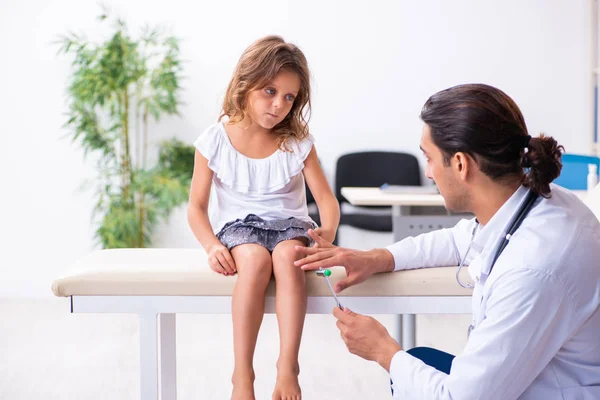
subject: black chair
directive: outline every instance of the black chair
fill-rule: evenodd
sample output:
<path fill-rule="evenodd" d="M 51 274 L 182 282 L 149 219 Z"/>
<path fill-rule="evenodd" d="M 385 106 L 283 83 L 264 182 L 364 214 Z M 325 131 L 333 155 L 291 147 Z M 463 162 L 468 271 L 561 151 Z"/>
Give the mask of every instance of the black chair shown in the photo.
<path fill-rule="evenodd" d="M 339 158 L 336 165 L 335 190 L 336 196 L 341 206 L 348 201 L 341 194 L 341 187 L 379 187 L 386 183 L 392 185 L 421 186 L 421 181 L 419 165 L 417 158 L 409 153 L 372 151 L 346 154 Z M 391 207 L 377 207 L 371 206 L 364 209 L 378 209 L 384 211 L 384 215 L 375 215 L 371 213 L 346 213 L 342 212 L 340 225 L 346 225 L 370 231 L 387 232 L 392 232 L 392 222 Z"/>

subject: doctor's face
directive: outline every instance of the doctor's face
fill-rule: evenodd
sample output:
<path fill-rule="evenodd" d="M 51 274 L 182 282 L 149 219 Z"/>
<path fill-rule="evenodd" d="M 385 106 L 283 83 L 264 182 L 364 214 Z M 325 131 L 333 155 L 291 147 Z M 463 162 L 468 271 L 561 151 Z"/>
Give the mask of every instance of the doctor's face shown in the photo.
<path fill-rule="evenodd" d="M 444 161 L 444 155 L 431 139 L 430 129 L 428 125 L 424 124 L 420 145 L 420 147 L 426 158 L 426 169 L 425 173 L 428 178 L 433 180 L 437 186 L 445 202 L 445 206 L 449 211 L 458 212 L 462 212 L 469 211 L 469 197 L 466 189 L 459 178 L 457 171 L 453 168 L 455 160 L 451 158 L 448 166 Z"/>

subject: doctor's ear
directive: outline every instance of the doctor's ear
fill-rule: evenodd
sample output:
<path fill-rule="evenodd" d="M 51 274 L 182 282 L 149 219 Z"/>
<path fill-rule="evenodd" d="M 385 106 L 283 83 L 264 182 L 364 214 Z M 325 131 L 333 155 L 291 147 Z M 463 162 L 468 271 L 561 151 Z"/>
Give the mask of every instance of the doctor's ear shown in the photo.
<path fill-rule="evenodd" d="M 458 174 L 459 174 L 461 179 L 465 180 L 470 169 L 474 167 L 476 161 L 472 157 L 467 154 L 463 152 L 456 152 L 451 158 L 450 163 L 453 170 Z"/>

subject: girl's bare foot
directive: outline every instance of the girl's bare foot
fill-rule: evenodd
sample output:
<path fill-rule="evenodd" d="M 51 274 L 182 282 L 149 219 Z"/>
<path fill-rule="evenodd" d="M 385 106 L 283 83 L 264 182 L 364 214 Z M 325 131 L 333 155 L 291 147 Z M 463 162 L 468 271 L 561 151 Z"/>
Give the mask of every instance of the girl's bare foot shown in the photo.
<path fill-rule="evenodd" d="M 296 363 L 296 366 L 284 368 L 278 367 L 278 372 L 275 387 L 272 398 L 274 400 L 302 400 L 301 391 L 298 380 L 299 368 Z"/>

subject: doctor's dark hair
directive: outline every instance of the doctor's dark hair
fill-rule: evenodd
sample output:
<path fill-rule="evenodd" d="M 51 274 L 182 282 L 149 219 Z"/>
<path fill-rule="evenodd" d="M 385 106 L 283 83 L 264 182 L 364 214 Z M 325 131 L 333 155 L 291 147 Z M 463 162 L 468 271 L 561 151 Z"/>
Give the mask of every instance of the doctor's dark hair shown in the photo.
<path fill-rule="evenodd" d="M 483 84 L 466 84 L 449 88 L 432 95 L 426 102 L 419 117 L 429 126 L 432 140 L 441 151 L 444 157 L 444 164 L 448 166 L 453 155 L 460 151 L 470 155 L 478 165 L 481 171 L 493 180 L 510 182 L 516 179 L 536 193 L 546 197 L 550 197 L 550 183 L 559 176 L 562 167 L 561 158 L 564 147 L 558 144 L 554 138 L 541 134 L 537 137 L 529 136 L 523 115 L 514 101 L 499 89 Z"/>

